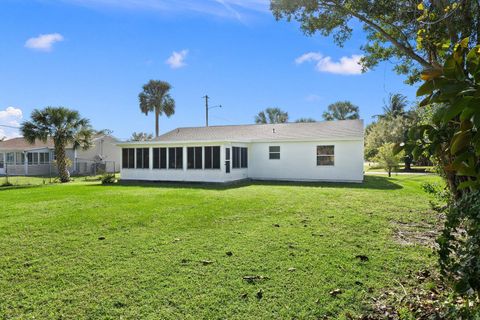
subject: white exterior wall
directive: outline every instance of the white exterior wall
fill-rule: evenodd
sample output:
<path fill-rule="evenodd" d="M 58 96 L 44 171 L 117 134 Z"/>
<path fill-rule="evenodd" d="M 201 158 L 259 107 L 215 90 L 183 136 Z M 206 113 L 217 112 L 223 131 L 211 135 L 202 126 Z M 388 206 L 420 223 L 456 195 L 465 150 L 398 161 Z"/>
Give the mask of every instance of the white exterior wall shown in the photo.
<path fill-rule="evenodd" d="M 225 159 L 225 145 L 217 143 L 204 143 L 200 144 L 179 144 L 157 145 L 146 144 L 146 145 L 138 144 L 123 147 L 130 148 L 149 148 L 149 169 L 131 169 L 121 168 L 121 180 L 136 180 L 159 181 L 178 181 L 201 182 L 224 182 L 237 180 L 247 178 L 247 174 L 246 169 L 241 170 L 235 169 L 231 169 L 231 174 L 226 174 Z M 220 169 L 187 169 L 187 147 L 197 147 L 199 146 L 220 146 Z M 179 147 L 183 147 L 183 169 L 169 169 L 167 165 L 167 169 L 153 169 L 153 149 L 159 147 L 174 148 Z M 202 161 L 202 166 L 205 167 L 204 158 L 204 151 L 202 151 L 203 158 Z M 167 164 L 168 164 L 168 152 L 167 150 Z M 136 151 L 135 153 L 135 164 L 136 162 Z"/>
<path fill-rule="evenodd" d="M 270 142 L 236 143 L 162 144 L 134 144 L 121 146 L 127 148 L 150 148 L 150 169 L 121 169 L 121 180 L 175 181 L 206 182 L 227 182 L 245 179 L 307 181 L 330 181 L 363 182 L 363 139 L 357 140 L 313 141 L 305 142 Z M 220 146 L 220 169 L 187 169 L 187 148 L 195 146 Z M 153 147 L 183 147 L 183 169 L 153 169 Z M 321 145 L 335 145 L 335 164 L 331 166 L 317 166 L 316 148 Z M 234 169 L 232 158 L 233 154 L 231 147 L 248 147 L 248 168 Z M 280 160 L 269 160 L 269 146 L 280 146 Z M 225 148 L 230 148 L 231 157 L 230 162 L 230 173 L 226 173 Z"/>
<path fill-rule="evenodd" d="M 345 141 L 340 140 L 334 141 L 298 142 L 284 142 L 252 143 L 249 152 L 249 178 L 253 179 L 276 180 L 309 181 L 330 181 L 363 182 L 363 140 Z M 317 166 L 317 157 L 316 155 L 317 147 L 322 145 L 334 145 L 335 159 L 333 166 Z M 280 159 L 269 159 L 269 146 L 280 146 Z"/>
<path fill-rule="evenodd" d="M 118 145 L 118 140 L 111 136 L 106 136 L 95 139 L 93 147 L 87 150 L 77 149 L 77 158 L 84 160 L 89 160 L 93 161 L 97 155 L 101 156 L 104 161 L 109 161 L 115 163 L 115 170 L 116 172 L 120 171 L 121 163 L 121 149 Z"/>

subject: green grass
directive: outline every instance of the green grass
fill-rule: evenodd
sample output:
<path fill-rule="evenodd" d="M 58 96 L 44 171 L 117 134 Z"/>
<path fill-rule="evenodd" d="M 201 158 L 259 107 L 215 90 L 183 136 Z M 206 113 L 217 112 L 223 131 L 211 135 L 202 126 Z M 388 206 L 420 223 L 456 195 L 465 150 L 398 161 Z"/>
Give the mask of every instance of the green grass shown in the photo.
<path fill-rule="evenodd" d="M 393 239 L 394 221 L 411 222 L 432 221 L 436 218 L 429 212 L 428 197 L 420 188 L 422 182 L 439 180 L 433 176 L 401 176 L 392 178 L 367 176 L 365 184 L 334 184 L 246 183 L 232 186 L 159 184 L 102 186 L 97 182 L 76 182 L 65 185 L 56 184 L 36 187 L 20 187 L 0 190 L 0 319 L 7 319 L 249 319 L 315 319 L 324 315 L 342 319 L 348 314 L 360 314 L 371 302 L 370 298 L 386 287 L 398 287 L 398 281 L 411 272 L 433 264 L 435 259 L 426 247 L 401 245 Z M 249 284 L 241 278 L 248 275 L 265 276 L 264 280 Z M 333 298 L 328 292 L 338 288 L 344 292 Z M 355 255 L 367 255 L 370 261 L 360 262 Z M 262 300 L 255 297 L 261 288 L 263 295 Z M 212 264 L 204 265 L 202 260 L 210 260 Z"/>

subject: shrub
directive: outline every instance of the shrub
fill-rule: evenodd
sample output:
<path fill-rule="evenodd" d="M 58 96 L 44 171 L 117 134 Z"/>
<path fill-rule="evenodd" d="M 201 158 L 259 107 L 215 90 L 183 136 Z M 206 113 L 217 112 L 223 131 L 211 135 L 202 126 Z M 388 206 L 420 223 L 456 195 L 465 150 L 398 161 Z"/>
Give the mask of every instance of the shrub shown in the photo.
<path fill-rule="evenodd" d="M 445 223 L 445 227 L 438 241 L 440 248 L 439 252 L 440 256 L 440 264 L 442 273 L 454 286 L 456 292 L 470 303 L 476 311 L 480 305 L 480 196 L 480 191 L 474 191 L 476 192 L 466 193 L 459 199 L 450 203 L 447 209 L 447 219 Z"/>
<path fill-rule="evenodd" d="M 101 179 L 103 185 L 104 184 L 113 184 L 117 182 L 117 180 L 115 176 L 115 174 L 104 174 Z"/>

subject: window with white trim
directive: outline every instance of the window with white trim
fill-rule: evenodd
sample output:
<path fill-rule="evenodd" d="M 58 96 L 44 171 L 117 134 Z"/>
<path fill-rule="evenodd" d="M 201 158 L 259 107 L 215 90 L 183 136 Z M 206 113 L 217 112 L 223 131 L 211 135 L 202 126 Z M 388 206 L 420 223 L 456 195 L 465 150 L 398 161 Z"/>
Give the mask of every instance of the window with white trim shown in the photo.
<path fill-rule="evenodd" d="M 168 168 L 171 169 L 182 169 L 183 167 L 183 147 L 176 147 L 174 148 L 168 148 L 168 152 L 169 164 Z"/>
<path fill-rule="evenodd" d="M 334 166 L 335 161 L 334 146 L 335 145 L 324 145 L 322 146 L 317 146 L 317 166 Z"/>
<path fill-rule="evenodd" d="M 187 169 L 202 169 L 202 147 L 187 147 Z"/>
<path fill-rule="evenodd" d="M 204 147 L 204 163 L 205 169 L 220 169 L 220 146 L 208 146 Z"/>
<path fill-rule="evenodd" d="M 139 169 L 149 169 L 149 148 L 137 148 L 136 151 L 136 168 Z"/>
<path fill-rule="evenodd" d="M 269 146 L 269 159 L 272 160 L 279 160 L 280 158 L 280 146 Z"/>
<path fill-rule="evenodd" d="M 135 149 L 133 148 L 123 148 L 122 151 L 122 168 L 126 168 L 131 169 L 135 168 Z"/>
<path fill-rule="evenodd" d="M 153 148 L 153 169 L 166 169 L 167 167 L 167 148 Z"/>

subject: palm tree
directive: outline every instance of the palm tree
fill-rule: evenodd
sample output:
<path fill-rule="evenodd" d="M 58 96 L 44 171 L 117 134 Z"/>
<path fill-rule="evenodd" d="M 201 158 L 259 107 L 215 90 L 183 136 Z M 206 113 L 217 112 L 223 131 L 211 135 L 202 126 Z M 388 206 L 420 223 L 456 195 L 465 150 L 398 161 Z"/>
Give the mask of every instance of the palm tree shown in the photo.
<path fill-rule="evenodd" d="M 278 108 L 268 108 L 263 111 L 259 112 L 255 117 L 255 123 L 260 124 L 264 124 L 271 123 L 269 124 L 280 123 L 285 123 L 288 121 L 289 115 L 288 117 L 288 112 L 285 112 Z"/>
<path fill-rule="evenodd" d="M 312 118 L 300 118 L 295 121 L 297 123 L 312 123 L 316 122 L 316 120 Z"/>
<path fill-rule="evenodd" d="M 33 144 L 37 140 L 45 142 L 50 138 L 53 139 L 58 171 L 61 183 L 70 181 L 70 175 L 67 166 L 67 159 L 65 151 L 67 144 L 71 145 L 75 149 L 80 147 L 86 150 L 92 146 L 92 137 L 94 132 L 91 127 L 88 119 L 82 118 L 78 112 L 64 107 L 47 107 L 42 110 L 35 109 L 31 115 L 31 121 L 26 121 L 22 123 L 20 130 L 26 141 Z"/>
<path fill-rule="evenodd" d="M 153 135 L 149 133 L 141 132 L 133 132 L 129 141 L 149 141 L 153 139 Z"/>
<path fill-rule="evenodd" d="M 330 121 L 337 120 L 348 120 L 359 119 L 359 107 L 355 105 L 348 101 L 338 101 L 328 106 L 328 111 L 325 111 L 322 116 L 323 116 L 324 120 Z"/>
<path fill-rule="evenodd" d="M 389 96 L 388 102 L 384 104 L 383 110 L 385 114 L 376 116 L 382 119 L 383 118 L 388 118 L 390 119 L 398 117 L 406 117 L 408 112 L 404 111 L 408 104 L 407 97 L 399 93 L 394 94 L 390 93 Z"/>
<path fill-rule="evenodd" d="M 146 115 L 150 112 L 155 112 L 155 129 L 156 137 L 160 136 L 159 135 L 159 117 L 164 113 L 168 118 L 175 113 L 175 102 L 169 93 L 171 86 L 168 82 L 155 80 L 151 80 L 143 86 L 143 91 L 139 95 L 140 106 L 140 110 Z"/>

